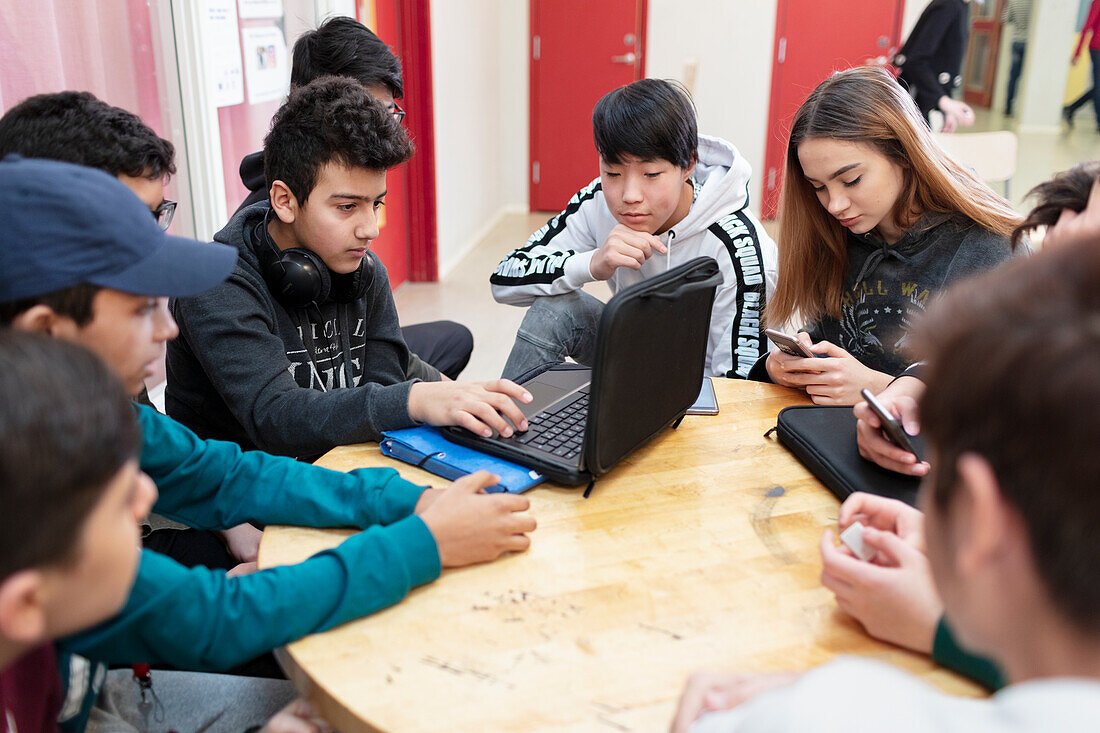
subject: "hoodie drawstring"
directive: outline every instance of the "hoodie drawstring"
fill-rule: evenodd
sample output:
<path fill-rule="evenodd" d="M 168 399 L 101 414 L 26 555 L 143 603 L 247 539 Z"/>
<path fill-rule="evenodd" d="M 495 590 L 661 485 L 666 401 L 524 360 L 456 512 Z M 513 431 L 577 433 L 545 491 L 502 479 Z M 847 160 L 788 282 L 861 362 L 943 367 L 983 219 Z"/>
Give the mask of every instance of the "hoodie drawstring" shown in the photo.
<path fill-rule="evenodd" d="M 888 257 L 892 257 L 907 265 L 910 263 L 910 258 L 903 255 L 883 241 L 867 258 L 863 264 L 855 280 L 856 284 L 862 282 L 869 273 L 874 271 L 883 260 Z"/>
<path fill-rule="evenodd" d="M 354 387 L 353 374 L 351 367 L 352 352 L 351 348 L 350 337 L 351 330 L 349 321 L 347 308 L 339 308 L 339 311 L 342 316 L 343 324 L 343 328 L 341 329 L 340 340 L 343 351 L 342 368 L 344 372 L 347 387 Z"/>

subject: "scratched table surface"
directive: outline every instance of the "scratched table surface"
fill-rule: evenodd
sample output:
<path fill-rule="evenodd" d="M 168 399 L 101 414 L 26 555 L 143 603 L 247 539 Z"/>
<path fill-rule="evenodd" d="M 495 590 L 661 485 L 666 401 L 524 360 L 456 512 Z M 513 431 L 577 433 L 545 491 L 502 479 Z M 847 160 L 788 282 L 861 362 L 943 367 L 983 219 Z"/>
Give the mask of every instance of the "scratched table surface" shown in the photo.
<path fill-rule="evenodd" d="M 803 395 L 781 387 L 741 381 L 714 380 L 721 410 L 718 416 L 688 416 L 677 430 L 667 430 L 598 481 L 589 500 L 578 490 L 544 484 L 526 493 L 539 524 L 529 551 L 480 566 L 445 571 L 439 580 L 417 589 L 395 607 L 290 645 L 283 656 L 293 681 L 342 733 L 363 730 L 559 730 L 666 731 L 687 674 L 695 670 L 764 671 L 808 668 L 845 653 L 882 659 L 915 673 L 951 693 L 975 695 L 979 689 L 917 655 L 871 640 L 820 585 L 819 541 L 824 529 L 835 524 L 839 502 L 772 438 L 764 437 L 782 407 L 808 402 Z M 347 531 L 268 527 L 261 544 L 262 567 L 295 562 L 341 541 Z M 396 464 L 408 479 L 441 487 L 442 479 L 383 457 L 375 443 L 335 448 L 318 463 L 337 470 Z"/>

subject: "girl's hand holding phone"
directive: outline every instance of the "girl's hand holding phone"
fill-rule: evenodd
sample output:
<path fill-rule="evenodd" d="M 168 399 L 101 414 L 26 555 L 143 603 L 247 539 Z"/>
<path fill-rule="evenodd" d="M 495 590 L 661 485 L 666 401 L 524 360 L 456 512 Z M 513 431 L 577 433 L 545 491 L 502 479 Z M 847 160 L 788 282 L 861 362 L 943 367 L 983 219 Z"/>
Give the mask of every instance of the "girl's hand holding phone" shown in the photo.
<path fill-rule="evenodd" d="M 808 335 L 801 331 L 796 337 L 808 346 L 814 353 L 828 358 L 809 359 L 791 356 L 776 348 L 770 353 L 766 365 L 769 374 L 774 382 L 784 386 L 804 389 L 816 404 L 831 405 L 851 405 L 861 401 L 860 390 L 865 387 L 876 393 L 885 388 L 892 379 L 890 375 L 868 368 L 845 350 L 827 341 L 812 343 Z"/>
<path fill-rule="evenodd" d="M 812 359 L 790 353 L 790 349 L 785 349 L 780 346 L 774 346 L 769 354 L 765 366 L 774 383 L 784 386 L 801 388 L 802 384 L 792 381 L 790 377 L 793 374 L 817 373 L 818 366 L 816 358 Z M 804 331 L 787 337 L 794 339 L 808 349 L 812 345 L 812 341 Z M 769 332 L 769 338 L 775 339 Z"/>

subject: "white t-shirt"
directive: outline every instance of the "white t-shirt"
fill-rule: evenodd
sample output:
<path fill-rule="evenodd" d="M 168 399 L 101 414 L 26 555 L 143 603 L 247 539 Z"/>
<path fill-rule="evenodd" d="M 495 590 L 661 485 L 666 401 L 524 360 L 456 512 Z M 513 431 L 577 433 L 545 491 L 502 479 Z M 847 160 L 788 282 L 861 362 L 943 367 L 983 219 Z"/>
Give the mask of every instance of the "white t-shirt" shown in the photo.
<path fill-rule="evenodd" d="M 771 733 L 780 731 L 854 733 L 870 731 L 893 733 L 939 732 L 980 733 L 1016 733 L 1024 731 L 1091 732 L 1100 731 L 1100 681 L 1091 679 L 1055 678 L 1026 682 L 1007 687 L 986 700 L 949 696 L 913 676 L 887 664 L 848 657 L 812 669 L 791 685 L 764 693 L 734 709 L 704 715 L 691 727 L 691 733 L 712 733 L 736 731 Z"/>

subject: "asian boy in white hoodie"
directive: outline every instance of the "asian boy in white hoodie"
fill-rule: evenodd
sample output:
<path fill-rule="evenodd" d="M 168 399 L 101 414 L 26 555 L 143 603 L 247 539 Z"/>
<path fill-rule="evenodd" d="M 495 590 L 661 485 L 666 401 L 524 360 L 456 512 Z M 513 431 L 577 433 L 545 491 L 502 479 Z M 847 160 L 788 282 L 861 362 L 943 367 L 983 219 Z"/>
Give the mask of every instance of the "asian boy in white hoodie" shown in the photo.
<path fill-rule="evenodd" d="M 565 361 L 566 356 L 590 366 L 603 303 L 582 291 L 585 282 L 606 280 L 614 292 L 701 255 L 716 259 L 724 278 L 716 293 L 707 352 L 706 373 L 711 376 L 745 378 L 756 359 L 769 350 L 760 317 L 777 278 L 777 247 L 747 207 L 751 168 L 729 141 L 698 135 L 694 107 L 685 89 L 663 80 L 644 79 L 610 92 L 597 102 L 593 114 L 595 144 L 600 156 L 600 176 L 572 197 L 565 209 L 500 262 L 490 280 L 496 301 L 529 307 L 502 375 L 513 379 L 542 364 Z"/>

